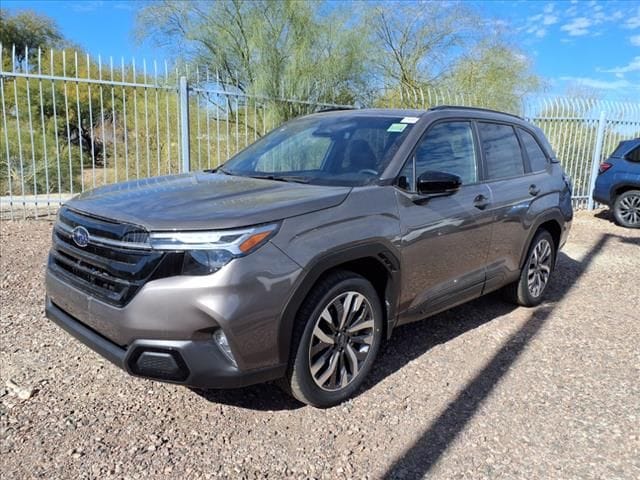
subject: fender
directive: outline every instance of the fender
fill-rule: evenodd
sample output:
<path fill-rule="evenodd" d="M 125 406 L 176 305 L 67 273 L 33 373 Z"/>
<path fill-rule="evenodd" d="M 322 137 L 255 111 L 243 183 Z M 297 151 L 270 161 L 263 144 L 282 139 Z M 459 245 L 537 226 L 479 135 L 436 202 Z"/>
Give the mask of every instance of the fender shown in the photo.
<path fill-rule="evenodd" d="M 338 248 L 321 253 L 311 261 L 300 276 L 295 287 L 284 308 L 279 324 L 279 355 L 281 363 L 287 363 L 290 355 L 292 335 L 297 313 L 304 300 L 313 286 L 324 273 L 340 265 L 357 260 L 372 258 L 385 268 L 388 276 L 385 298 L 381 299 L 386 318 L 386 337 L 389 338 L 397 316 L 400 287 L 400 262 L 398 254 L 394 252 L 395 249 L 387 239 L 379 238 L 342 248 Z"/>
<path fill-rule="evenodd" d="M 560 243 L 556 252 L 556 258 L 562 242 L 562 237 L 565 230 L 567 221 L 559 209 L 555 208 L 545 212 L 537 217 L 536 220 L 529 229 L 528 237 L 523 250 L 521 253 L 519 265 L 521 270 L 523 268 L 534 236 L 540 226 L 549 221 L 555 221 L 561 229 L 561 235 L 559 241 Z"/>

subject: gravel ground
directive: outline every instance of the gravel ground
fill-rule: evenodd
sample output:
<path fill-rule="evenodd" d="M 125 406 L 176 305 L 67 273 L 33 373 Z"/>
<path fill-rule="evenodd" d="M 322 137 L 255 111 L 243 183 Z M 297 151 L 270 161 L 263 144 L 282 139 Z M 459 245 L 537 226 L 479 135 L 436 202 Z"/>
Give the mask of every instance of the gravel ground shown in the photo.
<path fill-rule="evenodd" d="M 299 405 L 270 384 L 238 390 L 203 392 L 129 377 L 46 320 L 43 314 L 43 272 L 50 236 L 50 222 L 2 222 L 0 355 L 0 470 L 3 478 L 358 478 L 625 478 L 640 479 L 640 232 L 618 228 L 601 215 L 579 212 L 548 294 L 548 302 L 535 309 L 514 308 L 493 295 L 449 311 L 422 322 L 399 328 L 378 361 L 372 378 L 354 400 L 325 411 Z"/>

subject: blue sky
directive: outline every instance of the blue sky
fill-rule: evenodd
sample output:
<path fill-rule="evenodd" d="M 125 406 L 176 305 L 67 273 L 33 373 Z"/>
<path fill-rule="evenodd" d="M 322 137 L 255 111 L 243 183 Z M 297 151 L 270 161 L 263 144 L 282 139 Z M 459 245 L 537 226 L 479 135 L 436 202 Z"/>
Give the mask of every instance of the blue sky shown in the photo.
<path fill-rule="evenodd" d="M 483 14 L 488 29 L 499 29 L 515 41 L 532 60 L 534 71 L 546 80 L 548 93 L 563 94 L 578 85 L 588 92 L 596 91 L 605 98 L 615 100 L 640 100 L 640 0 L 580 1 L 576 0 L 554 1 L 473 1 L 469 2 Z M 53 17 L 66 36 L 92 54 L 101 54 L 104 59 L 113 56 L 118 63 L 120 57 L 153 60 L 164 60 L 165 52 L 147 44 L 137 44 L 132 35 L 136 9 L 141 2 L 118 0 L 87 0 L 83 1 L 65 0 L 32 1 L 2 0 L 2 6 L 10 10 L 31 9 Z"/>

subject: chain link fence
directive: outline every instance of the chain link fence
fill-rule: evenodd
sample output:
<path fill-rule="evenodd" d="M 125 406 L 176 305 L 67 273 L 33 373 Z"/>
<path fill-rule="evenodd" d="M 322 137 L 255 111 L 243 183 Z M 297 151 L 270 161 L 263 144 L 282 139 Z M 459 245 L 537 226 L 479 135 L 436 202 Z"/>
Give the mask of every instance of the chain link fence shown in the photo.
<path fill-rule="evenodd" d="M 170 67 L 168 63 L 105 60 L 71 50 L 19 51 L 0 45 L 0 210 L 3 218 L 50 217 L 60 204 L 75 194 L 104 184 L 194 170 L 213 168 L 287 119 L 324 109 L 350 107 L 332 103 L 321 103 L 286 97 L 270 98 L 250 94 L 235 86 L 222 84 L 214 71 L 191 69 L 186 65 Z M 518 114 L 542 128 L 574 183 L 574 201 L 576 208 L 593 207 L 590 199 L 598 164 L 612 152 L 619 141 L 640 136 L 640 103 L 610 102 L 579 98 L 551 98 L 533 97 L 515 100 L 501 108 Z M 443 104 L 485 107 L 495 107 L 495 100 L 462 93 L 433 89 L 412 89 L 381 96 L 373 106 L 424 109 Z"/>

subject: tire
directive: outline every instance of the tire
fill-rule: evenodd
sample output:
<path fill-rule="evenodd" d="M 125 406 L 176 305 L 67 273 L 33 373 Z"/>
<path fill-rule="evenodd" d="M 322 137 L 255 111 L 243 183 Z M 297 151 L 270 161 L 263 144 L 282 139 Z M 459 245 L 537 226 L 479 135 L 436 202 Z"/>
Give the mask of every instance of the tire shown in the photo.
<path fill-rule="evenodd" d="M 629 228 L 640 228 L 640 190 L 629 190 L 617 196 L 613 206 L 613 212 L 615 220 L 620 225 Z"/>
<path fill-rule="evenodd" d="M 520 306 L 531 307 L 539 305 L 543 299 L 545 290 L 548 285 L 555 266 L 556 252 L 555 244 L 551 235 L 547 230 L 542 229 L 537 232 L 532 241 L 523 267 L 518 280 L 504 288 L 504 293 L 507 300 Z"/>
<path fill-rule="evenodd" d="M 322 408 L 334 406 L 344 401 L 357 391 L 370 371 L 380 347 L 383 329 L 383 313 L 379 297 L 370 282 L 361 276 L 349 271 L 335 271 L 320 280 L 306 298 L 297 314 L 293 335 L 292 352 L 287 373 L 281 384 L 287 392 L 303 403 Z M 344 306 L 348 306 L 346 318 L 341 316 Z"/>

